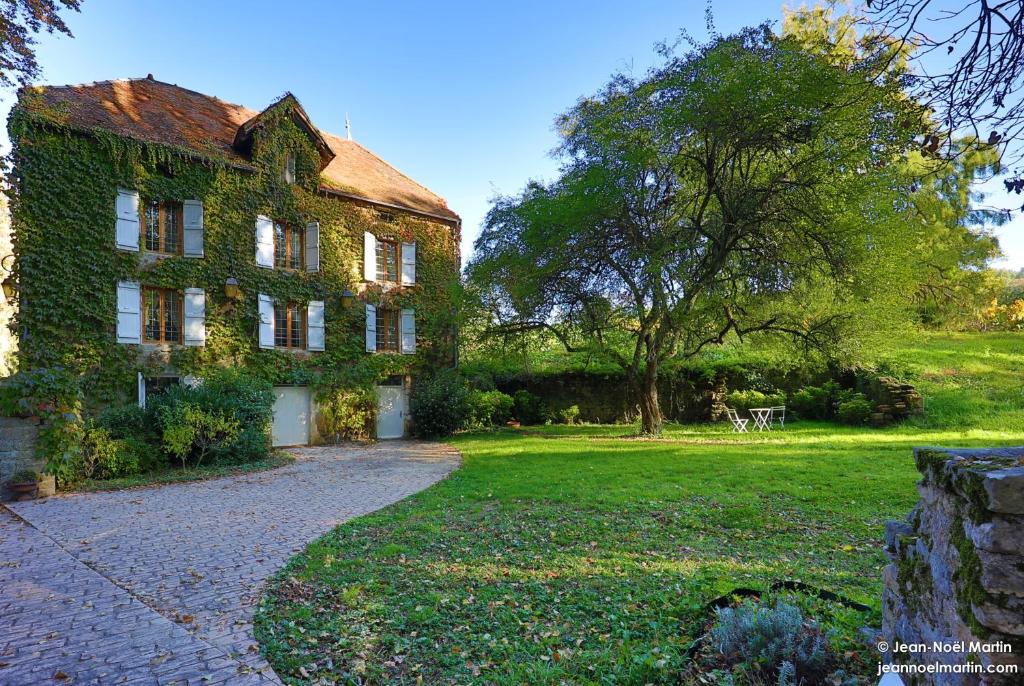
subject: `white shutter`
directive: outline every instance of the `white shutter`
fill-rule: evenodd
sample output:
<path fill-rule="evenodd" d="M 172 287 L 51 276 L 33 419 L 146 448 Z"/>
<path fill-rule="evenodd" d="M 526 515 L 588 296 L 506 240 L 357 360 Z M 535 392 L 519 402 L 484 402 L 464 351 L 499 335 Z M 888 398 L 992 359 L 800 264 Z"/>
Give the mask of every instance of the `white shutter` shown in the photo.
<path fill-rule="evenodd" d="M 364 280 L 371 282 L 376 281 L 377 274 L 376 255 L 376 239 L 374 235 L 368 232 L 364 232 Z"/>
<path fill-rule="evenodd" d="M 260 348 L 269 349 L 274 349 L 274 303 L 272 298 L 262 293 L 258 295 L 259 313 L 259 344 Z"/>
<path fill-rule="evenodd" d="M 185 288 L 184 293 L 184 345 L 189 346 L 204 346 L 206 337 L 205 322 L 205 291 L 200 288 Z"/>
<path fill-rule="evenodd" d="M 307 223 L 305 237 L 305 254 L 306 270 L 309 272 L 316 272 L 320 271 L 320 226 L 318 222 Z"/>
<path fill-rule="evenodd" d="M 255 231 L 255 254 L 257 266 L 270 268 L 274 268 L 274 229 L 273 222 L 267 217 L 261 215 L 256 218 Z"/>
<path fill-rule="evenodd" d="M 138 251 L 140 230 L 139 195 L 137 191 L 122 189 L 118 189 L 115 205 L 116 219 L 116 247 L 123 250 Z"/>
<path fill-rule="evenodd" d="M 410 286 L 416 284 L 416 242 L 403 243 L 401 247 L 401 283 L 406 286 Z"/>
<path fill-rule="evenodd" d="M 137 400 L 139 408 L 145 409 L 146 405 L 146 388 L 145 379 L 143 374 L 141 371 L 137 373 Z"/>
<path fill-rule="evenodd" d="M 141 344 L 141 294 L 139 282 L 121 281 L 117 285 L 117 342 L 125 344 Z"/>
<path fill-rule="evenodd" d="M 185 200 L 183 204 L 183 255 L 187 257 L 204 257 L 204 224 L 203 203 L 198 200 Z"/>
<path fill-rule="evenodd" d="M 376 343 L 376 310 L 375 306 L 367 304 L 365 307 L 366 315 L 366 324 L 365 328 L 366 336 L 366 351 L 371 352 L 375 352 L 377 348 Z"/>
<path fill-rule="evenodd" d="M 311 351 L 325 351 L 325 346 L 324 301 L 309 301 L 307 308 L 307 349 Z"/>
<path fill-rule="evenodd" d="M 401 352 L 404 354 L 414 354 L 416 351 L 415 318 L 413 309 L 403 309 L 401 312 L 400 327 L 401 325 Z"/>

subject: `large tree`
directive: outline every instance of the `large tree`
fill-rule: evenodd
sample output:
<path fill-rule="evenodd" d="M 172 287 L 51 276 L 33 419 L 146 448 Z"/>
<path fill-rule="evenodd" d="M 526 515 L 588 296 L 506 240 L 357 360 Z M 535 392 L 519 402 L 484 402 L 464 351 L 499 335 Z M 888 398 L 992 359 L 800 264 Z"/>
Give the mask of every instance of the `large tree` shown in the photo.
<path fill-rule="evenodd" d="M 854 325 L 884 311 L 887 319 L 907 241 L 900 240 L 900 215 L 908 181 L 898 170 L 909 140 L 904 122 L 920 120 L 918 108 L 901 94 L 899 79 L 871 79 L 859 68 L 844 68 L 763 27 L 718 39 L 683 56 L 666 55 L 666 64 L 637 80 L 620 74 L 600 93 L 580 102 L 560 118 L 562 171 L 552 183 L 531 182 L 518 196 L 498 198 L 488 215 L 468 272 L 473 283 L 490 297 L 493 333 L 550 329 L 569 350 L 588 350 L 620 364 L 639 402 L 644 433 L 659 434 L 663 422 L 656 389 L 660 366 L 671 356 L 692 356 L 731 337 L 765 332 L 789 335 L 815 346 L 842 344 Z"/>
<path fill-rule="evenodd" d="M 41 31 L 56 32 L 71 36 L 71 32 L 60 15 L 62 9 L 79 10 L 81 0 L 1 0 L 0 5 L 0 85 L 11 86 L 17 83 L 25 85 L 39 77 L 41 71 L 35 56 L 35 36 Z"/>

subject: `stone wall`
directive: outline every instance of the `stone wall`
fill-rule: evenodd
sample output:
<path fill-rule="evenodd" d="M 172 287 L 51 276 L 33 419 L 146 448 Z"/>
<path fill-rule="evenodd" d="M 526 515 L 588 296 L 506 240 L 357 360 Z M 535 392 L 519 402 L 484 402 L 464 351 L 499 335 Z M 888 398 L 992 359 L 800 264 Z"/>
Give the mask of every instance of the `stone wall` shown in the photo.
<path fill-rule="evenodd" d="M 883 634 L 891 646 L 924 644 L 924 651 L 887 653 L 896 663 L 943 664 L 1018 665 L 1017 674 L 926 674 L 902 677 L 906 683 L 921 686 L 1005 686 L 1024 683 L 1024 447 L 991 450 L 915 449 L 915 460 L 923 477 L 918 486 L 921 498 L 906 522 L 889 522 L 886 527 L 887 551 L 892 563 L 884 571 Z M 933 642 L 966 644 L 962 651 L 933 650 Z"/>
<path fill-rule="evenodd" d="M 38 472 L 42 471 L 44 463 L 36 457 L 35 450 L 38 433 L 38 428 L 31 420 L 5 417 L 0 417 L 0 499 L 7 500 L 13 496 L 6 490 L 6 483 L 14 473 L 22 469 L 32 469 Z"/>

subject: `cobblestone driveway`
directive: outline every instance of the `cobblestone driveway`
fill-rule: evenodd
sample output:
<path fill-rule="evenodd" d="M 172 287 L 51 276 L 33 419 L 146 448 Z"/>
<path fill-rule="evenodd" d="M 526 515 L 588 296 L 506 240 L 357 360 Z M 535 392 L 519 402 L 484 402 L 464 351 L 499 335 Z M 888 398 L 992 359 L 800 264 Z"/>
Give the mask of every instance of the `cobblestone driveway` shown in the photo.
<path fill-rule="evenodd" d="M 254 644 L 251 621 L 264 581 L 309 541 L 350 518 L 376 510 L 437 482 L 458 465 L 458 453 L 443 445 L 408 442 L 391 442 L 367 447 L 320 447 L 295 450 L 298 462 L 272 471 L 209 481 L 116 492 L 74 495 L 8 505 L 19 517 L 0 508 L 0 684 L 279 684 Z"/>

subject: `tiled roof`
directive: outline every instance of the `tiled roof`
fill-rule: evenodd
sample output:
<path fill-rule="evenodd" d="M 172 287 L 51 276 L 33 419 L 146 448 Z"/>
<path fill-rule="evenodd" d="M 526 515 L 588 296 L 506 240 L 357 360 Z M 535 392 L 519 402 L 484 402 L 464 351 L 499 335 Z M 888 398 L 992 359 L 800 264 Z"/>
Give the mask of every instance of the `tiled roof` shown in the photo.
<path fill-rule="evenodd" d="M 44 86 L 22 89 L 19 104 L 26 109 L 42 113 L 75 129 L 87 131 L 100 129 L 142 141 L 160 143 L 191 150 L 201 155 L 221 158 L 238 165 L 249 166 L 249 159 L 233 146 L 239 127 L 257 116 L 259 112 L 171 84 L 147 78 L 64 86 Z M 357 143 L 320 130 L 335 155 L 322 173 L 326 189 L 367 200 L 452 219 L 459 219 L 442 198 L 411 179 Z"/>

